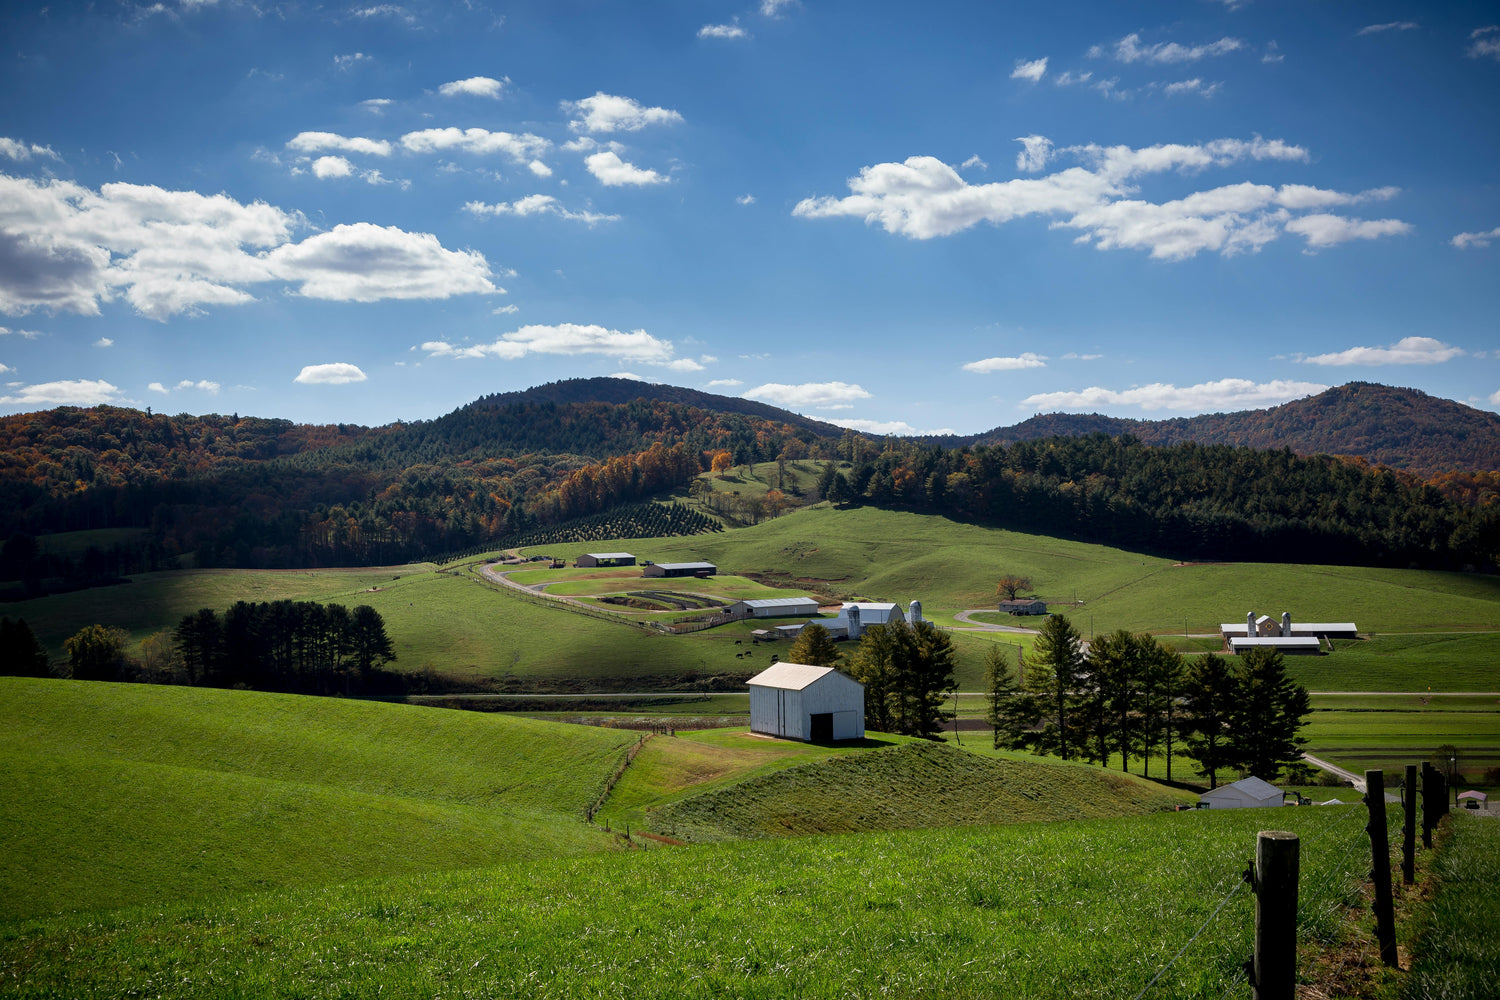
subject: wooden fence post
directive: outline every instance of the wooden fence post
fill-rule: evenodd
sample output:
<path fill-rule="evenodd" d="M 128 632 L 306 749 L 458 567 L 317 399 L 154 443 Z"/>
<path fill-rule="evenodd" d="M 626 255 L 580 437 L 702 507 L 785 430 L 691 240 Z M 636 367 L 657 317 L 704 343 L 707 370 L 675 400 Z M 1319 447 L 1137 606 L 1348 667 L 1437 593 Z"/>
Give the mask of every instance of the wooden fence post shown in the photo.
<path fill-rule="evenodd" d="M 1436 818 L 1433 797 L 1435 786 L 1434 770 L 1429 762 L 1423 762 L 1422 767 L 1421 789 L 1422 819 L 1422 833 L 1424 849 L 1431 849 L 1432 845 L 1431 831 L 1436 823 Z"/>
<path fill-rule="evenodd" d="M 1396 945 L 1389 850 L 1384 791 L 1384 776 L 1382 770 L 1366 770 L 1365 775 L 1367 789 L 1365 799 L 1369 815 L 1369 820 L 1366 829 L 1370 837 L 1372 857 L 1372 876 L 1374 883 L 1374 912 L 1376 923 L 1376 934 L 1382 960 L 1389 967 L 1399 967 Z"/>
<path fill-rule="evenodd" d="M 1260 831 L 1257 836 L 1254 887 L 1257 899 L 1256 905 L 1254 951 L 1250 969 L 1253 1000 L 1293 1000 L 1295 993 L 1298 886 L 1300 863 L 1300 842 L 1297 834 L 1284 831 Z"/>
<path fill-rule="evenodd" d="M 1408 764 L 1405 768 L 1405 778 L 1403 792 L 1403 835 L 1402 846 L 1403 854 L 1402 867 L 1403 883 L 1409 885 L 1414 882 L 1415 829 L 1417 786 L 1417 766 Z"/>

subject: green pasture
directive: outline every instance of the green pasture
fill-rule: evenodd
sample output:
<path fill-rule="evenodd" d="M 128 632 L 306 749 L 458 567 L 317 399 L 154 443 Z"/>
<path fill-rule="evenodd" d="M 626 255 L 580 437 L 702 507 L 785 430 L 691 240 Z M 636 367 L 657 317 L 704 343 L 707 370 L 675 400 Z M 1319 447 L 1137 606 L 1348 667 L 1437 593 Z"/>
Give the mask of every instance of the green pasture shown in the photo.
<path fill-rule="evenodd" d="M 1412 711 L 1314 711 L 1303 733 L 1309 741 L 1305 749 L 1312 755 L 1328 759 L 1358 773 L 1368 769 L 1396 769 L 1428 760 L 1440 745 L 1450 744 L 1460 749 L 1460 771 L 1473 775 L 1468 782 L 1475 783 L 1486 768 L 1500 766 L 1500 712 L 1448 711 L 1432 708 Z"/>
<path fill-rule="evenodd" d="M 1246 810 L 1160 814 L 1122 819 L 781 839 L 595 856 L 363 882 L 11 924 L 0 930 L 0 981 L 12 997 L 171 995 L 175 997 L 531 997 L 834 998 L 868 996 L 1120 998 L 1136 996 L 1206 926 L 1154 986 L 1150 997 L 1218 1000 L 1235 981 L 1253 936 L 1253 896 L 1239 879 L 1265 817 Z M 1368 867 L 1361 808 L 1281 810 L 1276 824 L 1302 836 L 1299 937 L 1314 944 L 1336 937 L 1343 911 Z"/>
<path fill-rule="evenodd" d="M 1494 904 L 1500 893 L 1500 823 L 1493 819 L 1459 815 L 1453 818 L 1431 868 L 1438 884 L 1437 893 L 1425 903 L 1416 920 L 1409 977 L 1401 985 L 1399 996 L 1406 1000 L 1440 997 L 1456 1000 L 1480 1000 L 1494 995 L 1497 973 L 1500 969 L 1500 908 Z"/>
<path fill-rule="evenodd" d="M 0 921 L 61 911 L 158 903 L 280 886 L 322 884 L 604 849 L 610 844 L 580 820 L 636 737 L 631 733 L 397 705 L 246 692 L 0 677 Z"/>

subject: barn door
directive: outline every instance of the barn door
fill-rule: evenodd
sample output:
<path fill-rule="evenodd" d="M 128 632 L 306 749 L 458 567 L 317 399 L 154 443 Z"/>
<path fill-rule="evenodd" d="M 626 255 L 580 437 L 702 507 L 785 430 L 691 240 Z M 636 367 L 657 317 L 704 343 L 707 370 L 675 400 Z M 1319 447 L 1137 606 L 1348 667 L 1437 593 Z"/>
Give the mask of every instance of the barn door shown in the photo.
<path fill-rule="evenodd" d="M 810 740 L 814 742 L 827 741 L 833 741 L 833 713 L 819 713 L 810 715 L 811 724 Z"/>

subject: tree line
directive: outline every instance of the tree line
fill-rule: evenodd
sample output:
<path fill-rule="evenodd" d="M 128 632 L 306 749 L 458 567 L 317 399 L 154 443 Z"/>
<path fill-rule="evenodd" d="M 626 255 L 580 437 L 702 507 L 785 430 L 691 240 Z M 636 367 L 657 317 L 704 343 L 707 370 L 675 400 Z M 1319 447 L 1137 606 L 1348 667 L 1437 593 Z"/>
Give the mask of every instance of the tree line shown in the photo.
<path fill-rule="evenodd" d="M 956 660 L 951 637 L 928 621 L 910 624 L 894 616 L 889 623 L 866 626 L 853 653 L 846 658 L 826 628 L 813 621 L 804 626 L 788 653 L 788 662 L 844 668 L 849 675 L 864 685 L 866 727 L 876 731 L 931 738 L 936 737 L 944 721 L 952 716 L 943 709 L 944 699 L 957 688 L 953 673 Z"/>
<path fill-rule="evenodd" d="M 1187 756 L 1215 788 L 1220 770 L 1244 772 L 1271 782 L 1285 769 L 1298 768 L 1305 739 L 1298 735 L 1310 711 L 1308 690 L 1288 678 L 1281 652 L 1261 648 L 1230 659 L 1207 653 L 1189 662 L 1151 637 L 1119 630 L 1091 641 L 1085 654 L 1080 635 L 1065 615 L 1048 616 L 1019 675 L 1000 646 L 989 650 L 986 666 L 987 720 L 993 728 L 995 748 L 1023 749 L 1107 765 L 1118 756 L 1122 770 L 1130 771 L 1132 757 L 1140 762 L 1141 773 L 1148 776 L 1152 757 L 1165 757 L 1165 777 L 1171 781 L 1174 757 Z"/>

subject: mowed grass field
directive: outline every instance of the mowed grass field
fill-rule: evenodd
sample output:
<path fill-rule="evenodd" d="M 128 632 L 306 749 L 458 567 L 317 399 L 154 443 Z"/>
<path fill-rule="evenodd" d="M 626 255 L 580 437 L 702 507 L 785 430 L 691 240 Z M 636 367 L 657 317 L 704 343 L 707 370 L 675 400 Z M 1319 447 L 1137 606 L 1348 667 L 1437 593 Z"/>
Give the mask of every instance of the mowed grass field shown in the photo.
<path fill-rule="evenodd" d="M 621 731 L 397 705 L 247 692 L 0 677 L 0 921 L 66 910 L 162 903 L 279 886 L 325 884 L 375 876 L 491 865 L 504 861 L 609 849 L 610 841 L 582 823 L 582 811 L 597 797 L 637 736 Z"/>
<path fill-rule="evenodd" d="M 1204 932 L 1162 976 L 1147 996 L 1218 1000 L 1235 981 L 1253 936 L 1253 897 L 1239 878 L 1266 818 L 1248 810 L 1160 814 L 1122 819 L 794 838 L 608 854 L 241 897 L 13 924 L 0 928 L 0 980 L 11 997 L 170 995 L 176 997 L 532 997 L 835 998 L 869 996 L 1118 998 L 1138 995 L 1206 921 Z M 1299 936 L 1312 946 L 1334 934 L 1369 864 L 1358 807 L 1280 810 L 1275 824 L 1302 836 Z"/>
<path fill-rule="evenodd" d="M 1189 565 L 1084 543 L 987 528 L 911 513 L 819 505 L 750 527 L 717 534 L 542 546 L 533 550 L 573 561 L 584 551 L 624 550 L 654 561 L 713 561 L 725 576 L 713 581 L 649 580 L 611 570 L 521 570 L 530 579 L 576 595 L 618 588 L 704 590 L 727 599 L 774 594 L 768 583 L 822 599 L 921 600 L 926 618 L 953 627 L 957 611 L 994 606 L 994 580 L 1006 571 L 1028 575 L 1056 610 L 1067 612 L 1085 638 L 1120 628 L 1154 631 L 1176 645 L 1184 633 L 1210 632 L 1252 609 L 1275 615 L 1288 609 L 1297 620 L 1354 620 L 1371 639 L 1340 643 L 1334 655 L 1290 659 L 1292 674 L 1314 690 L 1497 690 L 1500 684 L 1500 578 L 1433 572 L 1267 564 Z M 524 601 L 476 578 L 474 565 L 446 571 L 425 565 L 354 570 L 173 572 L 139 576 L 132 583 L 9 605 L 6 614 L 25 618 L 56 657 L 65 638 L 87 624 L 120 625 L 139 641 L 201 607 L 226 608 L 236 600 L 300 599 L 371 605 L 384 616 L 404 672 L 434 671 L 462 678 L 514 678 L 536 684 L 601 685 L 617 689 L 637 678 L 755 672 L 780 653 L 777 645 L 761 646 L 746 657 L 750 631 L 761 623 L 742 622 L 684 636 L 662 636 Z M 993 643 L 1029 652 L 1033 638 L 1026 634 L 965 631 L 952 631 L 959 654 L 958 682 L 965 691 L 980 689 L 984 651 Z M 1191 639 L 1184 652 L 1202 651 L 1216 641 Z M 1005 624 L 1033 625 L 1037 622 L 1002 616 Z"/>

